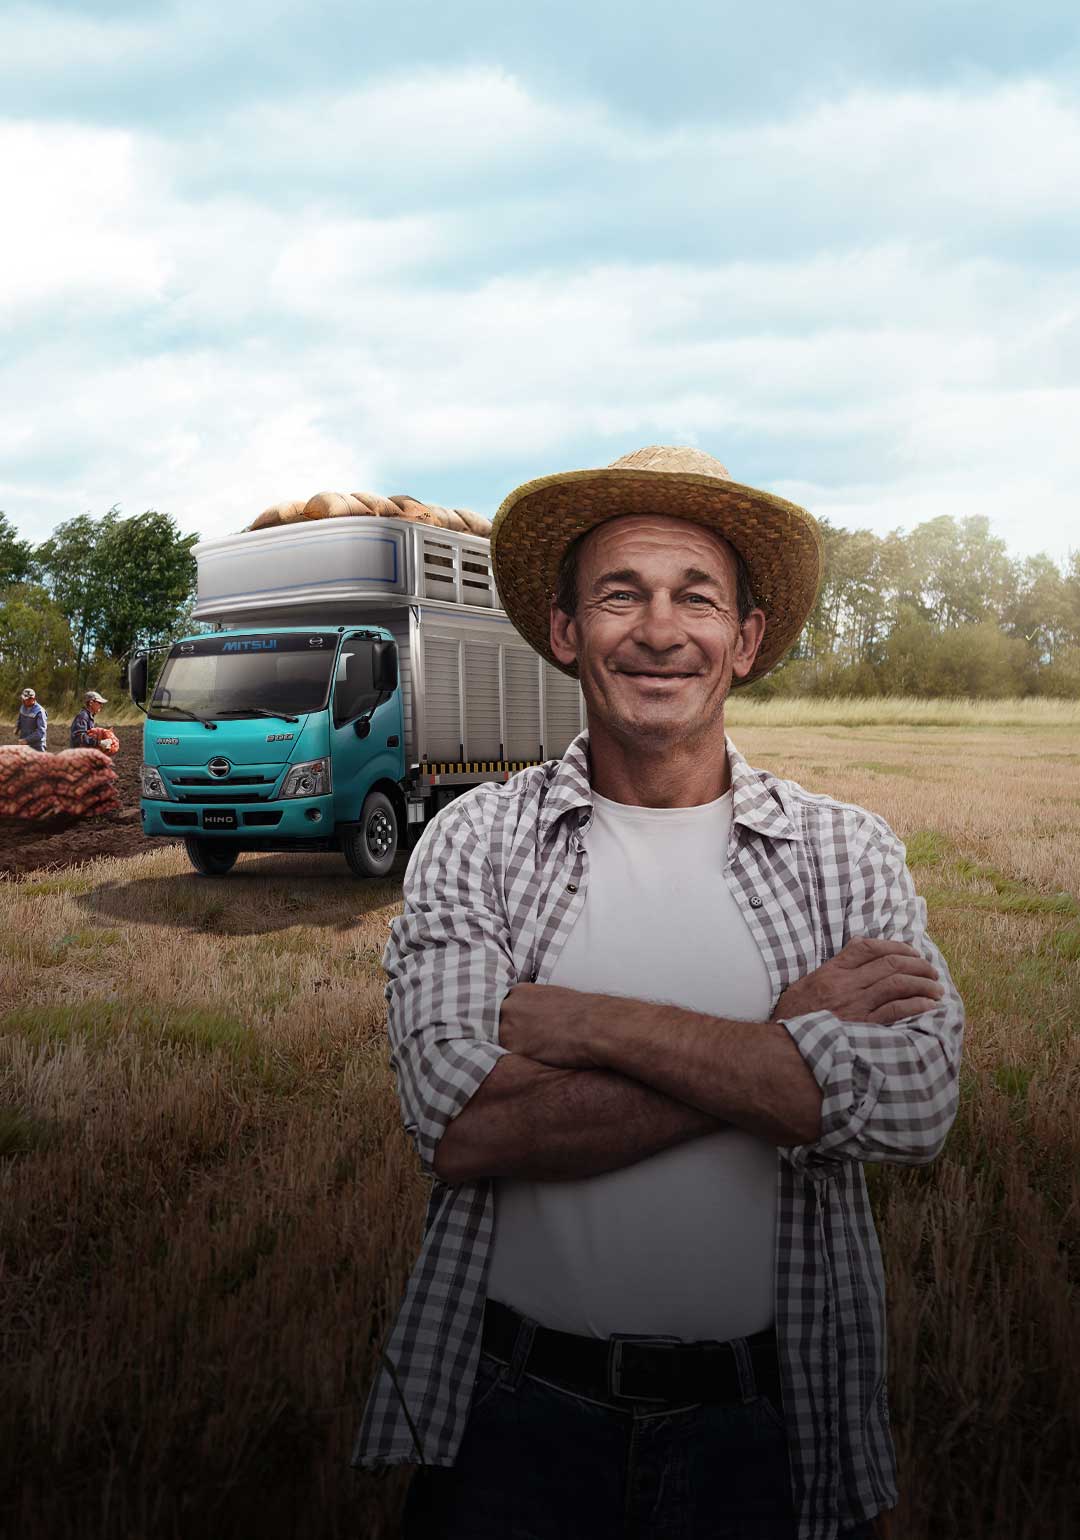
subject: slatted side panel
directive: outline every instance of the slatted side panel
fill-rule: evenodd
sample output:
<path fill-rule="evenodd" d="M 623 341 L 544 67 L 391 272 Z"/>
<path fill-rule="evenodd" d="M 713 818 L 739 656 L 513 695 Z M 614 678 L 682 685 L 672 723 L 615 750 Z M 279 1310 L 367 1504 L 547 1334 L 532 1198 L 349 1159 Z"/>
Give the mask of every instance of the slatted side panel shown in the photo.
<path fill-rule="evenodd" d="M 424 639 L 424 662 L 425 674 L 424 697 L 426 725 L 425 748 L 429 760 L 459 760 L 462 756 L 461 748 L 462 740 L 459 699 L 458 642 L 429 636 Z"/>
<path fill-rule="evenodd" d="M 490 550 L 473 550 L 462 547 L 460 554 L 461 566 L 462 600 L 466 605 L 484 608 L 498 608 L 498 603 L 491 570 Z"/>
<path fill-rule="evenodd" d="M 474 761 L 500 758 L 499 680 L 499 649 L 497 644 L 469 641 L 464 643 L 466 716 L 465 759 Z"/>
<path fill-rule="evenodd" d="M 547 758 L 560 757 L 580 730 L 580 689 L 577 681 L 560 672 L 544 661 L 542 665 L 544 671 L 546 700 L 544 742 L 544 751 Z"/>
<path fill-rule="evenodd" d="M 530 649 L 508 644 L 504 649 L 505 708 L 507 739 L 505 746 L 505 757 L 511 761 L 536 759 L 539 755 L 541 737 L 539 703 L 539 675 L 537 655 Z"/>
<path fill-rule="evenodd" d="M 442 540 L 425 530 L 421 543 L 421 552 L 423 593 L 425 597 L 453 602 L 458 600 L 456 581 L 456 563 L 460 556 L 460 547 L 450 541 Z"/>

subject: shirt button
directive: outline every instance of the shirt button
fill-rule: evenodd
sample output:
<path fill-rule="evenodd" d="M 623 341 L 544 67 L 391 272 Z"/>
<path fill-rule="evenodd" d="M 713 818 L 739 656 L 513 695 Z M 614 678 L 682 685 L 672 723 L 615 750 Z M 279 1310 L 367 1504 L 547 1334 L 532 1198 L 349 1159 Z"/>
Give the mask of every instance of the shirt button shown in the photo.
<path fill-rule="evenodd" d="M 566 890 L 571 893 L 576 893 L 578 890 L 577 884 L 573 883 L 568 883 L 566 886 Z"/>
<path fill-rule="evenodd" d="M 749 901 L 750 908 L 757 909 L 763 906 L 763 900 L 757 896 L 752 896 Z"/>

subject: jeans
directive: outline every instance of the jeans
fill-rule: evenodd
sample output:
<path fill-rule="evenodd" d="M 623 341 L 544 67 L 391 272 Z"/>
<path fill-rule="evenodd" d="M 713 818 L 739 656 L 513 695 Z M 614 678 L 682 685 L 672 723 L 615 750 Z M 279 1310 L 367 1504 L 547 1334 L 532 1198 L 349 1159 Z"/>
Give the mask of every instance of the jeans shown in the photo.
<path fill-rule="evenodd" d="M 511 1365 L 481 1353 L 465 1434 L 453 1467 L 420 1466 L 409 1487 L 402 1518 L 401 1540 L 795 1540 L 796 1531 L 782 1410 L 755 1388 L 749 1352 L 736 1350 L 743 1401 L 664 1407 L 590 1399 L 522 1371 L 530 1323 L 523 1323 Z M 875 1532 L 872 1520 L 839 1532 L 839 1540 L 869 1540 Z"/>

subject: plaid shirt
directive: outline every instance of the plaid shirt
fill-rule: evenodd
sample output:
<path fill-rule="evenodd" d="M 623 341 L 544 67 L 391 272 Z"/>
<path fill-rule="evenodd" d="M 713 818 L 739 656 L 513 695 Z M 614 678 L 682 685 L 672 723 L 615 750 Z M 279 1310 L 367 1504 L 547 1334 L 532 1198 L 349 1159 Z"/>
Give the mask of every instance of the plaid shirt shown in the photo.
<path fill-rule="evenodd" d="M 898 1501 L 886 1387 L 885 1289 L 881 1258 L 862 1163 L 927 1164 L 940 1151 L 956 1112 L 964 1010 L 943 957 L 925 933 L 926 909 L 906 868 L 904 846 L 881 817 L 751 767 L 727 738 L 734 799 L 726 875 L 767 964 L 775 1002 L 787 985 L 815 970 L 858 935 L 906 940 L 937 968 L 945 993 L 935 1008 L 890 1026 L 843 1020 L 823 1009 L 783 1021 L 823 1093 L 820 1136 L 812 1143 L 778 1148 L 775 1313 L 798 1540 L 824 1540 Z M 498 1039 L 501 1001 L 517 981 L 547 981 L 587 897 L 587 834 L 592 812 L 587 731 L 558 759 L 521 771 L 504 784 L 486 783 L 450 802 L 427 827 L 408 864 L 402 916 L 393 921 L 384 957 L 391 1057 L 405 1124 L 432 1183 L 421 1250 L 385 1348 L 410 1415 L 406 1416 L 388 1369 L 380 1366 L 368 1397 L 352 1463 L 364 1469 L 419 1460 L 411 1420 L 429 1464 L 452 1466 L 465 1429 L 478 1359 L 494 1213 L 492 1181 L 441 1182 L 431 1167 L 438 1141 L 505 1051 Z"/>

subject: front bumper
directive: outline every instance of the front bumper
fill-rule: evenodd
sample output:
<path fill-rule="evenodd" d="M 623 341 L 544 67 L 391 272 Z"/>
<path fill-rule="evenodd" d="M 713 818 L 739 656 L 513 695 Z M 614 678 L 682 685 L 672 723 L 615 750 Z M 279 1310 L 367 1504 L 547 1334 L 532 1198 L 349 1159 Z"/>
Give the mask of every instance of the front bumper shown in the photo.
<path fill-rule="evenodd" d="M 214 804 L 183 803 L 144 799 L 140 803 L 143 832 L 148 835 L 178 838 L 189 836 L 230 841 L 242 840 L 246 844 L 258 840 L 323 841 L 334 834 L 333 794 L 323 796 L 252 802 L 215 800 Z M 224 811 L 235 815 L 235 827 L 222 826 L 220 816 Z M 207 827 L 204 814 L 209 814 L 217 821 Z"/>

